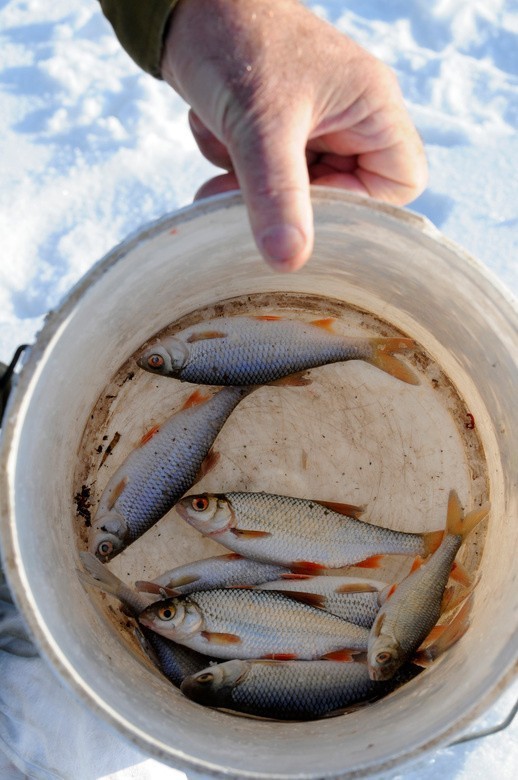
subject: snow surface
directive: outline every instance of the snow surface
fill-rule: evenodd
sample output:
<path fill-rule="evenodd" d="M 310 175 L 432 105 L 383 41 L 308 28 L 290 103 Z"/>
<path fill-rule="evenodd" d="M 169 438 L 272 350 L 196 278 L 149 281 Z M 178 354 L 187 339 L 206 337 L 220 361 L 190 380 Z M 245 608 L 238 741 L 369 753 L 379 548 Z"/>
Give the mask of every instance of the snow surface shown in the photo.
<path fill-rule="evenodd" d="M 186 105 L 166 85 L 140 72 L 120 47 L 94 0 L 0 0 L 0 135 L 1 139 L 0 232 L 2 243 L 0 270 L 0 359 L 7 363 L 19 343 L 33 341 L 45 314 L 98 259 L 139 227 L 190 202 L 195 191 L 215 170 L 199 154 L 188 130 Z M 518 290 L 517 238 L 518 234 L 518 136 L 518 6 L 515 0 L 329 0 L 307 4 L 395 69 L 410 110 L 425 143 L 430 166 L 430 187 L 410 207 L 428 217 L 441 231 L 477 257 L 516 294 Z M 496 776 L 501 780 L 518 776 L 518 726 L 517 722 L 499 735 L 441 750 L 414 769 L 393 777 L 425 779 L 439 777 L 475 780 Z M 162 766 L 134 750 L 135 766 L 130 771 L 124 763 L 111 777 L 182 778 L 184 774 Z M 477 724 L 480 729 L 497 722 L 508 713 L 518 694 L 517 685 Z"/>

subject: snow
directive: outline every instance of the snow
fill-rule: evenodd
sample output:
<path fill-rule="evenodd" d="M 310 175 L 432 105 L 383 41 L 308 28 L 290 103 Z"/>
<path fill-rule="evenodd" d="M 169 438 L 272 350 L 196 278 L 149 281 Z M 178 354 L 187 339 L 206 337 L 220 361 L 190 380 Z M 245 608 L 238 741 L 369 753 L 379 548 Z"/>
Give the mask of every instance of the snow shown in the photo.
<path fill-rule="evenodd" d="M 0 359 L 7 363 L 19 343 L 33 341 L 46 313 L 97 260 L 139 227 L 190 202 L 197 189 L 215 170 L 201 158 L 188 130 L 186 105 L 164 84 L 139 71 L 120 47 L 96 2 L 80 0 L 1 0 L 0 5 L 0 133 L 1 139 L 0 230 L 3 260 L 0 265 Z M 425 143 L 430 166 L 430 187 L 410 207 L 428 217 L 441 231 L 481 260 L 511 291 L 518 294 L 518 178 L 515 171 L 518 154 L 518 6 L 515 0 L 326 0 L 308 5 L 390 65 L 396 72 L 412 115 Z M 460 780 L 518 775 L 517 723 L 498 735 L 439 751 L 413 769 L 393 777 L 426 779 L 442 775 Z M 184 774 L 158 765 L 133 749 L 136 763 L 132 773 L 123 765 L 109 777 L 148 777 L 183 778 Z M 478 729 L 500 721 L 510 710 L 518 693 L 517 685 L 477 724 Z"/>

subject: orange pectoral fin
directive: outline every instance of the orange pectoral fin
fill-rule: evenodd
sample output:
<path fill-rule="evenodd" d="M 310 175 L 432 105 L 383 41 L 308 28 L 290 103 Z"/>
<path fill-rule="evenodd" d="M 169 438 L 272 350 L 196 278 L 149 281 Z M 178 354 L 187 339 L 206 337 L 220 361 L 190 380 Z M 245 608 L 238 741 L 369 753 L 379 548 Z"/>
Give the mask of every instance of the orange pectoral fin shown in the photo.
<path fill-rule="evenodd" d="M 200 577 L 196 575 L 185 575 L 170 581 L 170 585 L 176 587 L 180 587 L 186 585 L 192 584 L 200 579 Z"/>
<path fill-rule="evenodd" d="M 230 531 L 237 537 L 243 539 L 250 539 L 263 538 L 271 536 L 271 533 L 265 531 L 231 528 Z"/>
<path fill-rule="evenodd" d="M 124 490 L 129 481 L 128 477 L 124 477 L 116 486 L 112 492 L 109 498 L 108 505 L 108 510 L 111 510 L 114 506 L 117 500 L 120 496 Z"/>
<path fill-rule="evenodd" d="M 191 393 L 188 397 L 182 406 L 181 411 L 185 410 L 208 401 L 213 395 L 209 393 L 203 393 L 198 389 Z"/>
<path fill-rule="evenodd" d="M 435 625 L 417 649 L 417 652 L 421 651 L 427 648 L 441 637 L 446 629 L 446 625 Z"/>
<path fill-rule="evenodd" d="M 216 339 L 223 338 L 227 337 L 227 333 L 219 331 L 205 331 L 192 334 L 185 340 L 189 343 L 193 343 L 198 341 Z"/>
<path fill-rule="evenodd" d="M 353 564 L 355 567 L 364 568 L 380 568 L 381 565 L 385 556 L 383 555 L 373 555 L 362 561 Z"/>
<path fill-rule="evenodd" d="M 238 644 L 242 642 L 241 638 L 237 635 L 229 633 L 220 633 L 216 632 L 202 631 L 201 636 L 209 642 L 213 644 L 223 645 Z"/>
<path fill-rule="evenodd" d="M 340 650 L 334 651 L 327 653 L 320 657 L 324 660 L 336 661 L 341 662 L 354 662 L 354 651 L 347 649 L 342 649 Z"/>
<path fill-rule="evenodd" d="M 467 571 L 464 566 L 459 563 L 455 561 L 452 566 L 450 573 L 450 578 L 468 588 L 472 587 L 473 581 L 471 575 Z"/>
<path fill-rule="evenodd" d="M 333 329 L 333 326 L 336 321 L 335 318 L 329 317 L 328 318 L 324 318 L 312 320 L 310 324 L 316 327 L 320 328 L 336 335 Z"/>
<path fill-rule="evenodd" d="M 312 385 L 312 380 L 306 376 L 307 372 L 304 371 L 292 374 L 267 383 L 268 386 L 273 387 L 277 386 L 284 387 L 298 387 Z"/>
<path fill-rule="evenodd" d="M 142 446 L 152 439 L 160 430 L 160 426 L 157 424 L 148 430 L 142 437 L 139 442 L 138 446 Z"/>
<path fill-rule="evenodd" d="M 260 321 L 275 321 L 283 319 L 284 318 L 278 315 L 258 315 L 253 318 Z"/>
<path fill-rule="evenodd" d="M 388 586 L 379 592 L 378 598 L 378 602 L 381 607 L 392 595 L 393 595 L 397 588 L 397 583 L 392 584 Z"/>
<path fill-rule="evenodd" d="M 355 583 L 350 583 L 339 586 L 335 589 L 335 593 L 340 594 L 363 592 L 377 592 L 378 588 L 375 587 L 366 582 L 353 582 Z"/>
<path fill-rule="evenodd" d="M 272 653 L 261 656 L 261 660 L 274 660 L 283 661 L 296 660 L 299 656 L 294 653 Z"/>
<path fill-rule="evenodd" d="M 281 579 L 290 580 L 303 580 L 314 579 L 315 575 L 299 573 L 295 573 L 285 573 L 281 575 Z"/>
<path fill-rule="evenodd" d="M 288 564 L 290 569 L 295 573 L 300 574 L 307 574 L 313 576 L 322 572 L 325 571 L 325 567 L 320 564 L 314 562 L 306 561 L 295 561 L 289 564 Z"/>
<path fill-rule="evenodd" d="M 360 515 L 364 512 L 364 507 L 346 503 L 326 501 L 317 501 L 313 502 L 316 503 L 335 512 L 352 518 L 359 519 Z"/>
<path fill-rule="evenodd" d="M 199 481 L 209 473 L 217 464 L 221 458 L 221 454 L 211 448 L 201 464 L 195 479 L 195 483 Z"/>
<path fill-rule="evenodd" d="M 419 556 L 416 556 L 412 563 L 409 574 L 411 574 L 419 569 L 420 569 L 424 562 L 424 559 Z"/>
<path fill-rule="evenodd" d="M 380 615 L 379 613 L 372 627 L 373 636 L 377 636 L 376 637 L 380 635 L 382 626 L 385 618 L 385 612 Z"/>

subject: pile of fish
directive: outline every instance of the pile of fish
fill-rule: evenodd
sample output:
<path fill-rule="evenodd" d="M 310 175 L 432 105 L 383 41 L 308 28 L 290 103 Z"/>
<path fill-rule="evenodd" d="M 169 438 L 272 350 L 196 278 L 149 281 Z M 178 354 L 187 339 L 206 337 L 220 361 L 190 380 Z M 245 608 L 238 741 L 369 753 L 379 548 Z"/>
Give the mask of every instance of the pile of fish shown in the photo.
<path fill-rule="evenodd" d="M 331 363 L 361 359 L 410 384 L 419 384 L 416 375 L 393 354 L 416 346 L 407 338 L 346 338 L 333 332 L 333 320 L 304 321 L 271 316 L 236 317 L 209 320 L 154 343 L 139 356 L 138 365 L 151 372 L 203 385 L 222 386 L 214 395 L 204 395 L 198 387 L 181 410 L 160 427 L 152 430 L 109 479 L 90 527 L 89 552 L 80 553 L 85 570 L 80 579 L 116 597 L 139 624 L 149 653 L 170 681 L 188 697 L 201 704 L 262 717 L 301 720 L 335 715 L 358 703 L 382 697 L 412 677 L 455 642 L 467 629 L 473 581 L 454 559 L 465 537 L 488 514 L 489 504 L 464 515 L 456 492 L 450 492 L 446 528 L 426 534 L 397 532 L 361 521 L 362 507 L 266 493 L 236 492 L 185 495 L 214 462 L 211 446 L 236 405 L 259 385 L 307 385 L 306 370 Z M 173 569 L 150 581 L 138 581 L 134 590 L 123 584 L 105 565 L 163 517 L 173 506 L 188 523 L 232 552 Z M 375 566 L 380 556 L 394 554 L 415 557 L 411 573 L 398 584 L 351 577 L 343 573 L 344 566 Z M 447 584 L 452 577 L 461 583 L 460 592 Z"/>

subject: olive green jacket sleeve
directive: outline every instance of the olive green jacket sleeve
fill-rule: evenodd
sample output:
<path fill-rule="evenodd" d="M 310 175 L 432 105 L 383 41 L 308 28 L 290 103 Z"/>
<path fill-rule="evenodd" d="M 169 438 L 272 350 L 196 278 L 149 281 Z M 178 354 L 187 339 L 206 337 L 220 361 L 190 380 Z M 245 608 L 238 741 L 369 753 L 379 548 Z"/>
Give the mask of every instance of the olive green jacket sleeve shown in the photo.
<path fill-rule="evenodd" d="M 156 77 L 161 79 L 160 66 L 164 34 L 171 12 L 179 0 L 100 0 L 102 11 L 112 25 L 116 35 L 124 49 L 141 68 Z"/>

